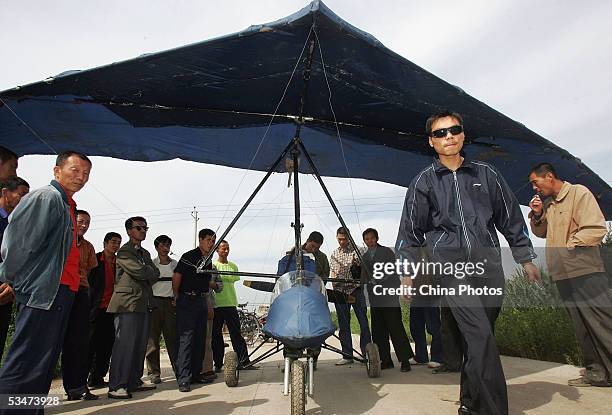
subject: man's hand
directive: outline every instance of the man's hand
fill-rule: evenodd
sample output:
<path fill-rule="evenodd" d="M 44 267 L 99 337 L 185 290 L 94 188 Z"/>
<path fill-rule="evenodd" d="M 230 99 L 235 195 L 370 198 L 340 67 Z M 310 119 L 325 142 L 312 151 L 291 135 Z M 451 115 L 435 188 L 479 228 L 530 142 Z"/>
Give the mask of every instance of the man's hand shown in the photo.
<path fill-rule="evenodd" d="M 541 277 L 541 276 L 539 268 L 535 266 L 532 262 L 528 262 L 523 264 L 522 263 L 524 271 L 527 277 L 530 282 L 536 282 L 540 281 Z"/>
<path fill-rule="evenodd" d="M 15 299 L 14 292 L 12 288 L 12 287 L 5 283 L 1 283 L 3 284 L 0 284 L 0 305 L 4 305 L 10 303 Z"/>
<path fill-rule="evenodd" d="M 529 204 L 529 206 L 534 214 L 538 217 L 542 215 L 543 209 L 543 203 L 539 195 L 537 194 L 535 195 L 534 195 Z"/>

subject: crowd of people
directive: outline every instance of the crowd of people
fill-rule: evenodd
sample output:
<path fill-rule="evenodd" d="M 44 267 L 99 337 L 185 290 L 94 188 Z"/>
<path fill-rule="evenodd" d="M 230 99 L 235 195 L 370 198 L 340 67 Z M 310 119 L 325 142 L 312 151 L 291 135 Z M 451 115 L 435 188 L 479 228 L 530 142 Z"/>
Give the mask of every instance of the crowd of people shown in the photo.
<path fill-rule="evenodd" d="M 234 284 L 239 280 L 237 265 L 229 260 L 230 244 L 225 240 L 217 244 L 214 230 L 204 228 L 198 233 L 199 246 L 183 254 L 178 261 L 170 258 L 172 238 L 161 234 L 154 239 L 155 259 L 142 245 L 149 231 L 146 218 L 134 215 L 125 221 L 126 242 L 118 232 L 106 233 L 101 253 L 85 238 L 92 216 L 85 210 L 77 209 L 73 196 L 86 185 L 93 165 L 88 157 L 74 150 L 58 154 L 50 185 L 31 191 L 27 182 L 17 176 L 18 156 L 10 150 L 0 146 L 0 236 L 2 240 L 0 272 L 0 357 L 4 348 L 11 314 L 16 307 L 15 331 L 0 370 L 0 394 L 48 394 L 60 353 L 63 384 L 69 400 L 98 400 L 91 390 L 108 387 L 109 399 L 130 399 L 135 392 L 154 389 L 162 380 L 160 364 L 160 341 L 163 336 L 179 391 L 189 393 L 193 384 L 211 383 L 223 367 L 224 349 L 223 326 L 227 327 L 241 370 L 259 369 L 250 362 L 246 343 L 241 334 Z M 333 281 L 333 289 L 352 301 L 336 302 L 342 357 L 335 365 L 352 364 L 351 307 L 359 324 L 359 351 L 365 356 L 366 346 L 373 341 L 378 346 L 383 370 L 393 369 L 390 340 L 403 373 L 411 371 L 411 365 L 428 365 L 434 374 L 461 372 L 460 414 L 508 414 L 508 402 L 505 378 L 494 335 L 495 321 L 500 311 L 503 295 L 460 295 L 460 286 L 467 285 L 476 292 L 486 286 L 503 290 L 504 280 L 498 232 L 507 240 L 516 263 L 521 264 L 529 281 L 538 281 L 541 272 L 533 263 L 535 255 L 518 201 L 499 171 L 493 165 L 467 158 L 462 151 L 465 136 L 462 116 L 451 111 L 431 115 L 426 124 L 427 137 L 437 157 L 409 184 L 395 248 L 380 246 L 378 231 L 370 227 L 361 234 L 365 248 L 357 248 L 348 229 L 340 226 L 335 235 L 338 246 L 328 257 L 320 250 L 325 238 L 319 231 L 312 232 L 302 247 L 303 259 L 297 261 L 295 249 L 288 252 L 278 263 L 278 275 L 294 270 L 298 262 L 307 270 Z M 534 235 L 546 238 L 548 268 L 573 322 L 584 356 L 585 368 L 580 378 L 568 381 L 571 386 L 610 386 L 612 381 L 612 300 L 598 247 L 606 233 L 605 219 L 595 198 L 586 187 L 560 180 L 553 165 L 544 162 L 525 172 L 536 194 L 530 202 L 529 222 Z M 485 264 L 483 276 L 468 278 L 434 275 L 413 275 L 377 265 L 406 261 L 424 262 L 479 262 Z M 403 323 L 399 294 L 407 286 L 410 299 L 410 334 L 415 344 L 414 352 Z M 445 289 L 445 295 L 418 295 L 421 283 Z M 234 273 L 226 275 L 210 274 L 212 269 Z M 216 246 L 217 260 L 212 262 L 212 250 Z M 431 348 L 427 347 L 426 332 L 431 336 Z M 0 414 L 13 413 L 8 408 L 0 408 Z M 384 275 L 375 275 L 383 267 Z"/>

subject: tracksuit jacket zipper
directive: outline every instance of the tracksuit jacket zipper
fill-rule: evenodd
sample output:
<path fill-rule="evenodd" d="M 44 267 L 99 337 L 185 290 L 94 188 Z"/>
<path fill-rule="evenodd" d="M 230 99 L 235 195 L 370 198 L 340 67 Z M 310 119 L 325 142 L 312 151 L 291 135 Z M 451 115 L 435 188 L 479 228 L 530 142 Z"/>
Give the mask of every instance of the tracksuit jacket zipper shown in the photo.
<path fill-rule="evenodd" d="M 464 234 L 466 240 L 468 251 L 468 261 L 471 256 L 471 246 L 468 235 L 463 213 L 461 200 L 456 171 L 452 171 L 456 192 L 458 205 L 460 217 Z"/>

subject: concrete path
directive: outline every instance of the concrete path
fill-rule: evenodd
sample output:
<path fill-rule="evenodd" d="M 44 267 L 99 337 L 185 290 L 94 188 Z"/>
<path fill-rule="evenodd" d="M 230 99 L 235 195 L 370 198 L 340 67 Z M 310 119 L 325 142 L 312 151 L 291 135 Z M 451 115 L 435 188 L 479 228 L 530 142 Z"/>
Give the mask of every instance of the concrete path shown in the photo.
<path fill-rule="evenodd" d="M 411 372 L 401 373 L 397 364 L 395 369 L 385 370 L 381 378 L 368 379 L 365 367 L 361 364 L 339 367 L 333 366 L 339 357 L 333 353 L 323 350 L 315 376 L 315 396 L 307 401 L 307 415 L 335 414 L 340 415 L 371 414 L 393 415 L 397 414 L 442 415 L 456 414 L 459 389 L 459 374 L 433 375 L 425 366 L 415 366 Z M 241 372 L 239 386 L 228 388 L 221 377 L 211 385 L 195 385 L 191 393 L 179 393 L 166 355 L 163 356 L 163 382 L 155 391 L 135 393 L 134 398 L 125 402 L 106 398 L 107 389 L 92 391 L 102 397 L 97 401 L 64 402 L 59 407 L 46 409 L 47 414 L 79 414 L 112 415 L 117 414 L 230 415 L 265 415 L 290 413 L 290 398 L 282 395 L 281 355 L 278 354 L 261 364 L 261 370 Z M 550 414 L 555 415 L 612 414 L 612 388 L 577 388 L 566 386 L 567 379 L 578 377 L 578 368 L 566 365 L 509 357 L 502 358 L 507 380 L 511 414 Z M 61 380 L 53 382 L 51 393 L 62 394 Z"/>

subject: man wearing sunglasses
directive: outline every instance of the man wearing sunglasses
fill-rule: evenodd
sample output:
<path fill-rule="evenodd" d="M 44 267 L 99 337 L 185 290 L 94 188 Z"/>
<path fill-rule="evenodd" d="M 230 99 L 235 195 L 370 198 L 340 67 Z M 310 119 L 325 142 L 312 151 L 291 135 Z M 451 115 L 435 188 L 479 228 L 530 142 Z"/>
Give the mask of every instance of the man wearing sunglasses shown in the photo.
<path fill-rule="evenodd" d="M 115 399 L 128 399 L 132 397 L 132 392 L 156 389 L 155 384 L 141 380 L 148 337 L 153 296 L 152 286 L 158 280 L 160 273 L 158 267 L 154 264 L 148 251 L 140 245 L 146 238 L 148 229 L 146 221 L 143 217 L 131 217 L 125 221 L 125 227 L 129 237 L 129 241 L 121 247 L 117 253 L 116 265 L 117 273 L 113 295 L 107 308 L 107 312 L 115 314 L 115 341 L 113 347 L 109 377 L 109 388 L 108 397 Z"/>
<path fill-rule="evenodd" d="M 504 277 L 497 231 L 503 234 L 509 244 L 516 262 L 522 264 L 530 282 L 539 279 L 539 271 L 531 262 L 535 256 L 518 201 L 499 172 L 489 164 L 467 158 L 461 153 L 465 139 L 462 116 L 453 112 L 441 112 L 430 117 L 425 124 L 429 143 L 437 154 L 432 163 L 417 175 L 408 188 L 396 246 L 400 259 L 416 264 L 421 261 L 424 247 L 430 263 L 452 264 L 455 271 L 439 275 L 439 284 L 449 292 L 443 297 L 456 320 L 467 347 L 461 371 L 460 414 L 508 414 L 508 403 L 506 383 L 493 331 L 495 321 L 499 313 L 503 297 Z M 467 275 L 459 270 L 469 269 L 473 271 Z"/>

